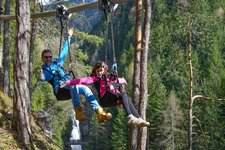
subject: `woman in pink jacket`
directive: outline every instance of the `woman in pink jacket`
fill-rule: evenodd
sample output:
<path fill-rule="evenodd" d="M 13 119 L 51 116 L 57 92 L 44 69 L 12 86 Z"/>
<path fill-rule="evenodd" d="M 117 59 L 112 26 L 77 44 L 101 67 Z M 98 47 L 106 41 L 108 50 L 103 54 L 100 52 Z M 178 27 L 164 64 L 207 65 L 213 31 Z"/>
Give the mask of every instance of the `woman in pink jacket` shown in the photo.
<path fill-rule="evenodd" d="M 126 112 L 128 121 L 128 124 L 136 125 L 139 127 L 148 126 L 151 124 L 150 123 L 142 119 L 135 108 L 132 102 L 131 103 L 131 98 L 127 95 L 128 94 L 121 89 L 122 85 L 127 84 L 125 79 L 123 78 L 119 78 L 115 77 L 115 75 L 108 74 L 107 69 L 107 65 L 103 62 L 98 62 L 94 67 L 90 76 L 89 77 L 73 79 L 74 80 L 69 80 L 65 82 L 60 86 L 63 87 L 67 85 L 71 86 L 81 84 L 94 84 L 96 89 L 98 93 L 100 104 L 103 107 L 111 107 L 122 104 Z"/>

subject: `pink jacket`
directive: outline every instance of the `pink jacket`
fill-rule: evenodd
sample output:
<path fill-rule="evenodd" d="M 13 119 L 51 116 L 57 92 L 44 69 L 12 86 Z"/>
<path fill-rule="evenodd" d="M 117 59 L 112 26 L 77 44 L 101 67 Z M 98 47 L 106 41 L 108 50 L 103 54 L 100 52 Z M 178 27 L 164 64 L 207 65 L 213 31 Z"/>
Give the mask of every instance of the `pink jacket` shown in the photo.
<path fill-rule="evenodd" d="M 95 82 L 100 81 L 100 91 L 98 91 L 100 95 L 100 98 L 102 98 L 106 92 L 106 84 L 105 80 L 101 80 L 96 76 L 88 76 L 90 77 L 80 78 L 75 79 L 71 80 L 68 80 L 67 82 L 69 86 L 71 86 L 81 84 L 85 85 L 94 83 Z M 127 84 L 125 79 L 123 78 L 118 78 L 119 82 L 119 84 Z M 117 92 L 115 93 L 119 93 L 119 91 L 114 89 L 114 87 L 112 86 L 110 86 L 110 91 L 114 93 Z M 118 81 L 112 81 L 112 79 L 108 78 L 107 77 L 107 82 L 110 83 L 114 82 L 115 83 Z"/>

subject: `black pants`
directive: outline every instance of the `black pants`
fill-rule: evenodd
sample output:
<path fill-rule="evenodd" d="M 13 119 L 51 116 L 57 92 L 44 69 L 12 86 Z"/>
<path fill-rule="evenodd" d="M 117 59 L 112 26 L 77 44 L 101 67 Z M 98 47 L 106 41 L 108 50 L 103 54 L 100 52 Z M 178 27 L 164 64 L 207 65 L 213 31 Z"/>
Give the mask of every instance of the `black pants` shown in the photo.
<path fill-rule="evenodd" d="M 70 89 L 60 88 L 59 89 L 57 93 L 54 92 L 54 94 L 56 97 L 58 101 L 70 100 L 71 98 Z"/>
<path fill-rule="evenodd" d="M 131 114 L 138 118 L 140 117 L 140 116 L 134 106 L 132 102 L 131 103 L 131 98 L 126 94 L 128 93 L 112 93 L 107 91 L 104 96 L 100 99 L 100 105 L 103 107 L 111 107 L 116 106 L 122 104 L 125 110 L 127 115 L 130 115 Z"/>

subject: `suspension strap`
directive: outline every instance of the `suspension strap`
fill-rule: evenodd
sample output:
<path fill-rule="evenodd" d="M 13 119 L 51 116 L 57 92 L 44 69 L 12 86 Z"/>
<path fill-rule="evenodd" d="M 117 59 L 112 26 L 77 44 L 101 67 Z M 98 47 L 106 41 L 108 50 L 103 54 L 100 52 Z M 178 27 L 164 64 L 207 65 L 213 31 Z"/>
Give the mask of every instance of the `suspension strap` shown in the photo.
<path fill-rule="evenodd" d="M 64 5 L 58 6 L 56 13 L 57 11 L 57 17 L 59 17 L 60 21 L 61 32 L 60 33 L 60 43 L 59 48 L 58 59 L 57 66 L 60 66 L 60 57 L 62 46 L 63 28 L 64 30 L 63 20 L 64 18 L 65 22 L 66 30 L 68 30 L 67 26 L 68 22 L 68 18 L 69 19 L 71 15 L 67 10 L 67 8 Z M 73 78 L 75 78 L 75 74 L 74 74 L 72 66 L 72 61 L 70 48 L 70 44 L 68 42 L 68 47 L 69 61 L 69 73 L 72 74 Z M 67 40 L 68 41 L 68 37 Z"/>
<path fill-rule="evenodd" d="M 113 64 L 111 70 L 112 74 L 118 76 L 117 65 L 115 51 L 114 36 L 114 30 L 113 23 L 114 17 L 113 19 L 114 15 L 115 14 L 111 13 L 111 34 L 112 38 L 111 36 L 112 44 L 113 58 Z"/>
<path fill-rule="evenodd" d="M 113 19 L 115 10 L 117 8 L 118 4 L 114 5 L 111 5 L 114 7 L 110 9 L 110 14 L 111 14 L 109 19 L 106 19 L 105 24 L 106 28 L 105 33 L 105 63 L 108 64 L 107 62 L 108 60 L 108 54 L 109 40 L 108 42 L 109 35 L 108 37 L 109 29 L 109 21 L 111 24 L 110 28 L 111 30 L 111 44 L 113 56 L 113 63 L 111 68 L 111 72 L 113 75 L 117 75 L 118 73 L 117 69 L 117 65 L 115 51 L 114 34 L 113 24 L 114 22 L 113 23 L 114 17 Z M 108 0 L 99 0 L 99 2 L 106 3 L 106 1 L 110 3 L 110 1 Z M 104 8 L 103 6 L 106 6 L 102 4 L 102 6 L 101 4 L 102 8 Z"/>
<path fill-rule="evenodd" d="M 61 19 L 63 19 L 61 15 L 60 18 L 60 42 L 59 46 L 58 59 L 57 65 L 59 66 L 60 64 L 59 65 L 60 61 L 60 56 L 62 47 L 62 43 L 63 31 L 64 26 L 63 25 L 63 20 Z"/>
<path fill-rule="evenodd" d="M 105 25 L 106 26 L 105 33 L 105 62 L 107 65 L 108 55 L 108 28 L 109 22 L 110 21 L 106 20 Z"/>
<path fill-rule="evenodd" d="M 113 11 L 113 7 L 114 5 L 111 0 L 98 0 L 99 9 L 103 11 L 105 16 L 106 21 L 108 18 L 107 19 L 107 14 Z"/>
<path fill-rule="evenodd" d="M 56 65 L 59 65 L 60 61 L 60 57 L 62 46 L 63 28 L 64 30 L 63 20 L 67 20 L 66 21 L 70 18 L 71 14 L 68 12 L 67 8 L 63 5 L 58 5 L 56 11 L 56 17 L 60 19 L 60 43 L 59 47 L 58 60 L 58 64 Z"/>

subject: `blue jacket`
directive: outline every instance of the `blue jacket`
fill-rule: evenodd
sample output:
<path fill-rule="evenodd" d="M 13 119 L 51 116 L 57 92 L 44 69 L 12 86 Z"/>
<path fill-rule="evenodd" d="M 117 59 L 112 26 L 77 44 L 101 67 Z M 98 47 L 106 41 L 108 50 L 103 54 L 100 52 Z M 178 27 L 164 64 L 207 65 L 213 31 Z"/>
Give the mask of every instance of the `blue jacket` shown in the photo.
<path fill-rule="evenodd" d="M 68 53 L 70 42 L 70 37 L 67 38 L 69 39 L 65 41 L 62 48 L 59 59 L 60 60 L 58 63 L 58 58 L 54 58 L 54 59 L 51 65 L 49 66 L 45 64 L 42 65 L 42 66 L 44 77 L 42 81 L 47 81 L 52 82 L 53 87 L 54 91 L 54 93 L 57 93 L 59 88 L 60 82 L 69 80 L 71 79 L 69 73 L 64 71 L 63 68 L 64 62 Z"/>

